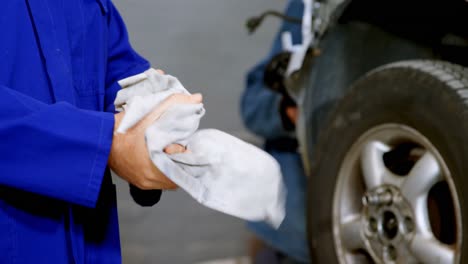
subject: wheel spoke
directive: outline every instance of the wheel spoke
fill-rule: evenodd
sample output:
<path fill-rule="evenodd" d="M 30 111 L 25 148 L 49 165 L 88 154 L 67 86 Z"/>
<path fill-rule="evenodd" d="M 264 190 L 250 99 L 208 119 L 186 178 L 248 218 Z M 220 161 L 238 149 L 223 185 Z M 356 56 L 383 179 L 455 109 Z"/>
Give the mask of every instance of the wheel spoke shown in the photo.
<path fill-rule="evenodd" d="M 354 215 L 349 217 L 342 223 L 341 228 L 341 234 L 343 245 L 343 247 L 350 251 L 354 251 L 360 249 L 365 249 L 364 241 L 362 237 L 362 223 L 360 215 Z"/>
<path fill-rule="evenodd" d="M 361 158 L 361 165 L 365 182 L 368 190 L 375 188 L 383 184 L 385 180 L 385 178 L 389 173 L 384 163 L 383 158 L 384 153 L 389 151 L 390 147 L 383 143 L 378 141 L 371 141 L 364 146 Z"/>
<path fill-rule="evenodd" d="M 412 206 L 416 224 L 418 231 L 423 234 L 428 235 L 432 234 L 427 205 L 427 197 L 430 190 L 438 181 L 442 180 L 442 175 L 436 159 L 431 153 L 427 152 L 419 159 L 406 178 L 401 188 L 402 194 L 411 205 Z"/>
<path fill-rule="evenodd" d="M 411 250 L 413 254 L 418 260 L 421 263 L 432 263 L 449 264 L 454 263 L 455 259 L 455 249 L 448 245 L 443 244 L 431 236 L 416 235 L 413 239 L 411 246 Z"/>
<path fill-rule="evenodd" d="M 422 196 L 426 197 L 429 191 L 435 184 L 443 179 L 439 165 L 437 161 L 434 156 L 430 152 L 426 152 L 417 162 L 412 169 L 406 179 L 401 189 L 403 194 L 409 201 L 417 199 Z"/>

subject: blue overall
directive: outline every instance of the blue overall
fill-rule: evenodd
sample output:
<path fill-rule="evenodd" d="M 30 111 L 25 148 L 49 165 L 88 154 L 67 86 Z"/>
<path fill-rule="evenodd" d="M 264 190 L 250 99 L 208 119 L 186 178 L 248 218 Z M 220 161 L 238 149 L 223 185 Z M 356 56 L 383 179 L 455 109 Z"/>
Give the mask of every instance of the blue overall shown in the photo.
<path fill-rule="evenodd" d="M 0 11 L 0 228 L 0 263 L 120 263 L 121 259 L 115 191 L 107 165 L 114 125 L 113 104 L 116 93 L 120 88 L 117 81 L 126 77 L 140 73 L 149 68 L 149 63 L 138 55 L 130 46 L 124 23 L 110 0 L 2 0 Z"/>
<path fill-rule="evenodd" d="M 278 250 L 295 259 L 302 262 L 308 262 L 309 258 L 306 233 L 305 204 L 306 177 L 304 173 L 300 156 L 297 152 L 283 150 L 280 144 L 289 141 L 290 132 L 286 131 L 283 127 L 279 112 L 281 95 L 266 88 L 263 82 L 263 75 L 266 66 L 273 56 L 283 51 L 281 43 L 281 33 L 285 31 L 291 31 L 295 43 L 301 42 L 301 28 L 300 24 L 284 23 L 274 41 L 273 46 L 268 56 L 248 73 L 246 88 L 242 97 L 241 112 L 244 122 L 249 129 L 256 134 L 266 139 L 266 149 L 280 164 L 287 190 L 286 211 L 286 217 L 279 229 L 275 230 L 265 223 L 248 223 L 248 227 L 259 237 Z M 290 0 L 286 10 L 287 15 L 298 18 L 302 18 L 303 12 L 303 4 L 301 0 Z"/>

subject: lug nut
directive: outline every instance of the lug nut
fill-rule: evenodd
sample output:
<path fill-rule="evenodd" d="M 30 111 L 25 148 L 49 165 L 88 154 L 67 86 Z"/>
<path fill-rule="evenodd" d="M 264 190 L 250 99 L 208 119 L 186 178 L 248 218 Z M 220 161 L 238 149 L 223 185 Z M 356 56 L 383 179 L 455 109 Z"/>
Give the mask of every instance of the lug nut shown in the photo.
<path fill-rule="evenodd" d="M 384 205 L 391 205 L 393 200 L 393 196 L 391 192 L 389 191 L 386 191 L 374 194 L 370 194 L 368 193 L 364 195 L 362 201 L 365 206 L 371 205 L 375 205 L 379 206 Z"/>
<path fill-rule="evenodd" d="M 384 248 L 383 251 L 383 257 L 386 262 L 394 262 L 397 258 L 397 252 L 394 246 L 390 245 L 390 246 Z"/>

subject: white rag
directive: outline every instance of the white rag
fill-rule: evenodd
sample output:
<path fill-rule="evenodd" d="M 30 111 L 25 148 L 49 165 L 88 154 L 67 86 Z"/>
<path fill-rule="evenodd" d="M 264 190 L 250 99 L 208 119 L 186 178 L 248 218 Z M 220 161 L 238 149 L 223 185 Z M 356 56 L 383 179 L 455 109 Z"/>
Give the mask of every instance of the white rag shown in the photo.
<path fill-rule="evenodd" d="M 212 129 L 198 130 L 199 123 L 205 112 L 202 104 L 179 104 L 171 107 L 152 125 L 146 130 L 145 137 L 151 160 L 165 175 L 200 203 L 210 208 L 250 221 L 265 221 L 277 229 L 285 218 L 285 190 L 279 165 L 273 157 L 256 147 L 218 130 Z M 115 101 L 117 111 L 125 111 L 125 115 L 117 131 L 123 133 L 134 125 L 171 94 L 176 93 L 190 94 L 175 77 L 161 74 L 153 69 L 143 73 L 123 80 L 119 82 L 123 89 L 119 92 Z M 163 151 L 165 147 L 174 143 L 181 144 L 187 148 L 187 152 L 171 155 L 167 154 Z"/>

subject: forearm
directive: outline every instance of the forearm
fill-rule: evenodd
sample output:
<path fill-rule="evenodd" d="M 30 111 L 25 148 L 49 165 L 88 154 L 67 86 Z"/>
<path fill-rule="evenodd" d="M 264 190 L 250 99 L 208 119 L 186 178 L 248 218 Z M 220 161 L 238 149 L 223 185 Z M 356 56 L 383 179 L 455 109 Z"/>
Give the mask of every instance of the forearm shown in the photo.
<path fill-rule="evenodd" d="M 112 142 L 114 122 L 113 114 L 81 110 L 67 103 L 60 103 L 48 105 L 4 87 L 0 87 L 0 136 L 3 140 L 0 146 L 0 168 L 2 172 L 0 179 L 0 184 L 30 192 L 90 207 L 95 205 L 107 164 L 108 157 Z"/>

